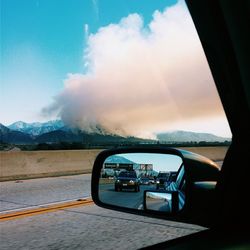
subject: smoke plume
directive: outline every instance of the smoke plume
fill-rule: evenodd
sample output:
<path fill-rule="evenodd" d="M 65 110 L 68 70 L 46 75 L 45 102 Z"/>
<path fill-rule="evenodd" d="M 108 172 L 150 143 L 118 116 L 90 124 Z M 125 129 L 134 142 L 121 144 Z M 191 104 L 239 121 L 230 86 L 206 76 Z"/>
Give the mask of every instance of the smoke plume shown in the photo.
<path fill-rule="evenodd" d="M 123 135 L 150 136 L 154 132 L 173 128 L 173 124 L 182 123 L 196 119 L 202 119 L 206 117 L 218 117 L 224 114 L 218 97 L 208 65 L 196 31 L 187 8 L 181 1 L 174 6 L 166 8 L 163 12 L 155 11 L 149 24 L 144 26 L 143 18 L 138 14 L 132 14 L 122 19 L 116 24 L 112 24 L 100 28 L 97 33 L 88 35 L 87 47 L 84 51 L 84 57 L 86 68 L 85 73 L 69 74 L 65 82 L 64 90 L 55 97 L 54 103 L 42 111 L 48 114 L 57 113 L 65 123 L 73 127 L 77 127 L 89 132 L 95 132 L 98 125 L 108 132 Z"/>

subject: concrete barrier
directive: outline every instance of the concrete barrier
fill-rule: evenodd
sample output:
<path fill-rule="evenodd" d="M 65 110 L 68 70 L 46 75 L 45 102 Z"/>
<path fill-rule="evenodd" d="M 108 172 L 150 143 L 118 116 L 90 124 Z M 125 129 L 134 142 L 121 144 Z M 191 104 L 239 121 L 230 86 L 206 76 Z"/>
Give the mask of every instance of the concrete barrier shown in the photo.
<path fill-rule="evenodd" d="M 80 174 L 91 173 L 94 161 L 97 155 L 101 150 L 61 150 L 57 151 L 18 151 L 0 152 L 0 158 L 1 172 L 0 181 L 4 181 L 47 177 L 62 176 Z M 223 160 L 227 151 L 228 147 L 191 147 L 189 148 L 182 148 L 202 155 L 216 161 Z"/>
<path fill-rule="evenodd" d="M 90 173 L 92 170 L 93 165 L 96 155 L 102 150 L 60 150 L 58 151 L 34 151 L 4 152 L 0 152 L 1 162 L 1 172 L 0 181 L 23 179 L 36 178 L 68 175 Z"/>

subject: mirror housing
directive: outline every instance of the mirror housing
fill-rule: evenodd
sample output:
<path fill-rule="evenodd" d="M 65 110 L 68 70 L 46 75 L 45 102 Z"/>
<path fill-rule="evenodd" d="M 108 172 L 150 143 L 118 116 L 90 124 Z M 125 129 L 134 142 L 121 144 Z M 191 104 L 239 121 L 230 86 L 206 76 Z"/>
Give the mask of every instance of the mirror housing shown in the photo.
<path fill-rule="evenodd" d="M 160 147 L 154 145 L 152 146 L 134 147 L 111 149 L 102 151 L 97 157 L 94 163 L 92 175 L 91 189 L 93 201 L 99 206 L 110 209 L 125 212 L 141 215 L 178 221 L 198 224 L 204 226 L 210 226 L 211 218 L 213 215 L 215 204 L 215 188 L 219 173 L 219 168 L 217 164 L 205 157 L 180 149 Z M 103 170 L 105 160 L 112 156 L 121 154 L 157 154 L 177 156 L 181 158 L 184 166 L 185 174 L 185 189 L 184 202 L 181 207 L 177 209 L 174 207 L 171 212 L 163 212 L 155 210 L 147 204 L 146 198 L 147 190 L 152 192 L 152 187 L 148 190 L 146 189 L 151 186 L 144 184 L 142 186 L 142 178 L 140 178 L 140 186 L 141 192 L 144 192 L 144 196 L 142 196 L 142 205 L 136 209 L 130 206 L 126 206 L 118 201 L 123 199 L 106 199 L 100 190 L 99 185 L 103 180 L 100 181 L 101 174 Z M 175 200 L 177 190 L 165 188 L 165 190 L 153 190 L 153 191 L 171 193 L 171 199 Z M 208 182 L 213 183 L 212 188 L 206 189 L 205 192 L 197 190 L 203 189 L 204 185 L 197 185 L 197 181 L 199 183 Z M 119 190 L 116 194 L 122 195 L 126 192 L 129 193 L 133 190 L 127 190 L 120 192 Z M 115 176 L 110 178 L 108 182 L 113 184 L 116 178 Z M 112 192 L 115 193 L 115 189 L 112 185 Z"/>

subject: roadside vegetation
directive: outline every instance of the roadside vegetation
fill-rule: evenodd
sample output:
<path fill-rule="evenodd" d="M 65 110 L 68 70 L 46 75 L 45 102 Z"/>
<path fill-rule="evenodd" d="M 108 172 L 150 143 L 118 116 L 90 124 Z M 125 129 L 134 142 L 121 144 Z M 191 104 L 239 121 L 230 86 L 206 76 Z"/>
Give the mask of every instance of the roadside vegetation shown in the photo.
<path fill-rule="evenodd" d="M 117 147 L 124 146 L 140 146 L 144 145 L 145 146 L 149 144 L 151 145 L 153 144 L 158 146 L 171 147 L 205 147 L 210 146 L 208 147 L 215 146 L 213 147 L 222 146 L 228 146 L 232 143 L 230 141 L 218 142 L 217 141 L 213 142 L 208 142 L 204 141 L 198 142 L 193 142 L 167 143 L 161 143 L 157 141 L 146 144 L 148 143 L 141 144 L 143 143 L 130 143 L 132 142 L 126 143 L 127 142 L 122 143 L 118 143 L 114 144 L 113 142 L 111 143 L 89 144 L 77 142 L 71 142 L 73 143 L 68 142 L 52 143 L 27 144 L 16 144 L 0 143 L 0 151 L 18 150 L 25 151 L 50 150 L 64 150 L 97 149 L 104 149 Z"/>

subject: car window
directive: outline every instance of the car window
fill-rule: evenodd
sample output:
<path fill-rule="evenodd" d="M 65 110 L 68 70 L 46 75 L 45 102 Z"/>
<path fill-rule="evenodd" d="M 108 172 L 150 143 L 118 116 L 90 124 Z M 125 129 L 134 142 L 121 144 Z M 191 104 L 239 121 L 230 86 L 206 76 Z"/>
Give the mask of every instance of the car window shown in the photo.
<path fill-rule="evenodd" d="M 23 7 L 25 12 L 33 6 L 39 16 L 29 12 L 25 20 L 11 11 L 11 6 L 4 1 L 7 15 L 3 14 L 2 34 L 3 54 L 2 67 L 2 86 L 4 93 L 1 108 L 8 107 L 8 112 L 2 110 L 2 124 L 13 129 L 30 134 L 34 137 L 25 138 L 25 142 L 51 144 L 63 142 L 84 144 L 85 148 L 118 145 L 135 142 L 150 143 L 197 145 L 229 145 L 231 138 L 231 132 L 212 77 L 206 58 L 190 15 L 184 1 L 157 1 L 145 4 L 122 0 L 96 3 L 95 11 L 88 13 L 83 2 L 81 8 L 89 14 L 78 13 L 78 19 L 69 20 L 78 6 L 74 3 L 63 6 L 58 5 L 58 9 L 68 14 L 67 19 L 50 19 L 50 24 L 37 21 L 46 19 L 39 11 L 43 12 L 47 3 L 35 6 L 27 4 Z M 38 129 L 45 124 L 17 124 L 14 122 L 23 121 L 27 123 L 42 122 L 49 120 L 61 120 L 46 130 Z M 52 133 L 52 138 L 33 138 L 46 132 L 53 132 L 58 129 L 64 129 L 57 137 Z M 37 30 L 30 19 L 35 19 L 45 35 Z M 79 131 L 100 135 L 96 137 L 79 135 Z M 19 93 L 13 104 L 7 101 L 15 96 L 14 87 Z M 13 28 L 13 19 L 21 19 L 17 29 Z M 113 6 L 117 6 L 118 2 L 127 8 L 119 8 L 115 11 Z M 68 22 L 74 27 L 74 31 L 63 24 Z M 70 129 L 74 134 L 64 134 Z M 42 145 L 52 149 L 54 145 Z M 26 36 L 29 43 L 22 42 Z M 29 100 L 36 105 L 28 105 Z M 20 72 L 18 79 L 15 72 Z M 51 5 L 49 11 L 56 7 Z M 68 145 L 74 147 L 81 147 L 78 145 Z M 29 69 L 32 73 L 27 77 Z M 109 134 L 109 138 L 101 137 Z M 53 28 L 58 32 L 52 32 Z M 61 39 L 65 32 L 65 38 Z M 13 1 L 18 5 L 18 1 Z M 27 29 L 22 28 L 26 25 Z"/>
<path fill-rule="evenodd" d="M 131 172 L 133 173 L 125 172 L 121 172 L 119 175 L 119 177 L 130 177 L 135 178 L 136 177 L 136 173 Z"/>
<path fill-rule="evenodd" d="M 160 173 L 159 172 L 158 177 L 168 177 L 168 173 Z"/>
<path fill-rule="evenodd" d="M 1 185 L 1 212 L 59 203 L 91 199 L 91 173 L 96 156 L 104 149 L 127 146 L 155 146 L 181 148 L 207 157 L 221 166 L 231 141 L 232 135 L 201 44 L 190 14 L 184 1 L 166 0 L 143 1 L 123 0 L 100 1 L 96 0 L 77 1 L 1 0 L 1 57 L 0 64 L 1 72 L 0 139 L 1 172 L 0 181 L 8 181 Z M 117 155 L 106 162 L 101 174 L 103 178 L 101 185 L 108 185 L 119 177 L 137 177 L 139 172 L 150 178 L 149 187 L 156 185 L 160 176 L 176 182 L 180 190 L 185 190 L 184 167 L 179 171 L 177 178 L 175 171 L 167 173 L 156 174 L 150 161 L 136 163 L 135 173 L 119 172 L 133 170 L 134 163 Z M 55 231 L 54 224 L 48 229 L 44 226 L 43 232 Z M 119 237 L 104 239 L 105 242 L 118 241 Z M 108 218 L 108 214 L 101 210 L 103 218 Z M 172 231 L 169 235 L 182 236 L 184 232 L 178 235 Z M 132 191 L 119 194 L 134 195 Z M 51 246 L 55 243 L 48 242 L 43 243 Z M 138 188 L 136 195 L 143 194 Z M 137 220 L 128 218 L 127 223 Z M 82 207 L 84 216 L 88 214 Z M 194 228 L 190 233 L 201 229 Z M 152 222 L 148 220 L 148 225 L 152 226 Z M 113 228 L 122 228 L 118 224 Z M 31 234 L 27 239 L 33 240 Z M 149 178 L 141 178 L 138 182 Z M 94 222 L 95 227 L 100 221 Z"/>

